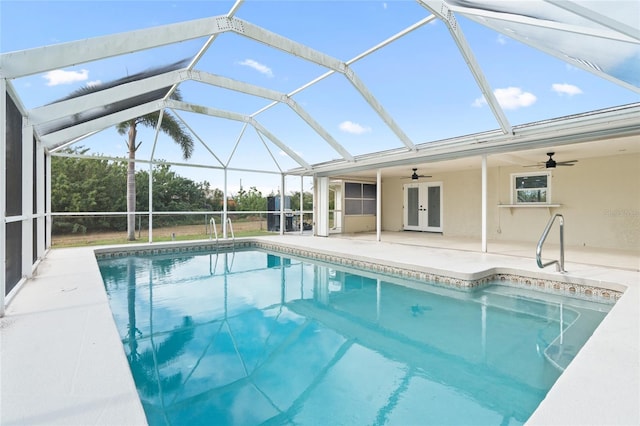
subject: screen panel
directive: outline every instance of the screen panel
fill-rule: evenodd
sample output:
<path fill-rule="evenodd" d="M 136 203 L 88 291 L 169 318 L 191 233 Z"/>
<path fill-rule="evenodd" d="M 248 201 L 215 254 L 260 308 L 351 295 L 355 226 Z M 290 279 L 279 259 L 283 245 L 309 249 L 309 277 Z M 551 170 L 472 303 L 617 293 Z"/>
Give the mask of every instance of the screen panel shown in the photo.
<path fill-rule="evenodd" d="M 22 116 L 11 97 L 7 93 L 6 98 L 6 189 L 6 216 L 17 216 L 22 214 Z"/>
<path fill-rule="evenodd" d="M 12 222 L 6 224 L 6 265 L 5 269 L 6 275 L 6 279 L 5 296 L 17 285 L 21 278 L 22 246 L 22 222 Z"/>

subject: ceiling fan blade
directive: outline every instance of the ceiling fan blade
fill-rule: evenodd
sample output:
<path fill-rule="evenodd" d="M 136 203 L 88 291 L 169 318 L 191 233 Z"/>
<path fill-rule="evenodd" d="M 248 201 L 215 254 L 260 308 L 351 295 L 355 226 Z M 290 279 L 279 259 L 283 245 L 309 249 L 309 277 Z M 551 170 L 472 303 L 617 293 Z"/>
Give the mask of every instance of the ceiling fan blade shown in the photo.
<path fill-rule="evenodd" d="M 430 178 L 433 176 L 427 175 L 420 175 L 416 176 L 405 176 L 400 178 L 403 179 L 417 180 L 421 178 Z"/>
<path fill-rule="evenodd" d="M 425 175 L 418 175 L 417 170 L 419 169 L 415 168 L 412 168 L 413 173 L 411 176 L 401 177 L 401 179 L 406 179 L 417 180 L 420 178 L 430 178 L 433 176 Z"/>
<path fill-rule="evenodd" d="M 565 161 L 556 161 L 557 165 L 569 166 L 573 166 L 574 164 L 578 162 L 578 160 L 569 160 Z"/>

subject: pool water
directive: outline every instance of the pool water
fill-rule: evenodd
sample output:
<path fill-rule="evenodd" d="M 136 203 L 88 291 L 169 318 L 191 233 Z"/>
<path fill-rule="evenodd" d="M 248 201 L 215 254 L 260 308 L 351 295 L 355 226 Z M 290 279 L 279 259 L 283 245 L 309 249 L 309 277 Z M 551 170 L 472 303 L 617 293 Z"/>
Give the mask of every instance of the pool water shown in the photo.
<path fill-rule="evenodd" d="M 528 419 L 566 366 L 607 313 L 612 305 L 496 285 L 464 291 L 329 265 L 259 250 L 164 256 L 136 256 L 98 260 L 112 310 L 149 425 L 241 425 L 278 424 L 315 425 L 416 425 L 433 424 L 520 425 Z"/>

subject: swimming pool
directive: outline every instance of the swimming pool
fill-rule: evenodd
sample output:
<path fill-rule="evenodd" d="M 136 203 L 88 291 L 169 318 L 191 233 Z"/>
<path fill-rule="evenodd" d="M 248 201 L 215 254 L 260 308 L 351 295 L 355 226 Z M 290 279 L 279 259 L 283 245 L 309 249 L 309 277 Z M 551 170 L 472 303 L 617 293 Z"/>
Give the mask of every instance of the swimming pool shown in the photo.
<path fill-rule="evenodd" d="M 153 425 L 178 424 L 263 424 L 280 423 L 317 424 L 523 424 L 613 304 L 493 284 L 465 290 L 394 277 L 262 250 L 244 250 L 227 253 L 197 253 L 150 256 L 141 255 L 98 260 L 111 307 L 149 423 Z"/>

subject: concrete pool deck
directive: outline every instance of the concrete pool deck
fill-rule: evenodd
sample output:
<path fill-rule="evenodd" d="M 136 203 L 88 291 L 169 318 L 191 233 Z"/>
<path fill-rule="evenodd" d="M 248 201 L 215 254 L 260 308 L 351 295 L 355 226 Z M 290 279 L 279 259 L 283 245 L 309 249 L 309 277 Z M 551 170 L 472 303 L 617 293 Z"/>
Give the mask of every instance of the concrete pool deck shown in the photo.
<path fill-rule="evenodd" d="M 39 265 L 36 275 L 24 284 L 9 305 L 0 323 L 0 425 L 144 425 L 146 421 L 111 313 L 93 248 L 51 249 Z M 382 242 L 375 241 L 375 233 L 325 238 L 295 235 L 259 237 L 267 241 L 306 249 L 360 257 L 409 266 L 426 267 L 460 273 L 476 273 L 498 267 L 521 271 L 534 276 L 596 281 L 610 288 L 628 287 L 626 291 L 551 390 L 527 423 L 533 425 L 566 425 L 573 424 L 640 425 L 640 257 L 637 253 L 567 248 L 565 254 L 567 274 L 556 273 L 553 267 L 539 270 L 533 257 L 535 244 L 489 243 L 489 253 L 481 253 L 478 241 L 409 233 L 383 233 Z M 552 245 L 547 250 L 553 254 Z"/>

